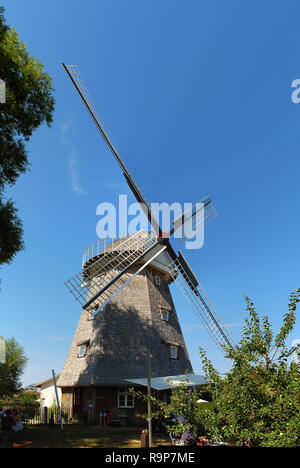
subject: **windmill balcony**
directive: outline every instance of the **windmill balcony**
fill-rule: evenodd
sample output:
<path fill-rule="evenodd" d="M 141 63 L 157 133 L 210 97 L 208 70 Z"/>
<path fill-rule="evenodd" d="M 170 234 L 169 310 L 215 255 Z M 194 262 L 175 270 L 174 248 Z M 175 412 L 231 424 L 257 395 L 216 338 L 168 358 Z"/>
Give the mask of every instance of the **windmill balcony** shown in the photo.
<path fill-rule="evenodd" d="M 65 283 L 69 290 L 81 304 L 83 308 L 87 310 L 92 314 L 102 308 L 124 287 L 137 275 L 146 267 L 151 268 L 154 280 L 156 275 L 162 275 L 168 283 L 174 281 L 174 275 L 169 267 L 170 263 L 170 259 L 168 253 L 164 252 L 165 247 L 158 243 L 156 233 L 145 231 L 140 231 L 126 237 L 120 238 L 99 240 L 89 246 L 84 252 L 82 262 L 82 270 L 67 281 Z M 152 252 L 157 249 L 156 256 L 154 252 L 153 258 L 149 257 L 149 252 Z"/>
<path fill-rule="evenodd" d="M 125 237 L 119 238 L 111 238 L 99 239 L 87 247 L 82 256 L 82 275 L 84 280 L 92 276 L 93 270 L 99 271 L 99 266 L 103 269 L 121 266 L 123 267 L 131 262 L 142 254 L 157 241 L 157 235 L 150 231 L 140 231 Z M 152 266 L 167 275 L 170 280 L 168 265 L 171 261 L 162 255 L 154 261 Z M 116 260 L 116 255 L 120 259 L 118 266 Z"/>
<path fill-rule="evenodd" d="M 125 237 L 119 238 L 111 238 L 99 239 L 93 243 L 89 245 L 83 254 L 82 259 L 82 269 L 88 268 L 91 264 L 98 260 L 100 257 L 111 252 L 130 251 L 136 251 L 143 252 L 151 240 L 157 241 L 157 236 L 152 232 L 141 231 Z"/>

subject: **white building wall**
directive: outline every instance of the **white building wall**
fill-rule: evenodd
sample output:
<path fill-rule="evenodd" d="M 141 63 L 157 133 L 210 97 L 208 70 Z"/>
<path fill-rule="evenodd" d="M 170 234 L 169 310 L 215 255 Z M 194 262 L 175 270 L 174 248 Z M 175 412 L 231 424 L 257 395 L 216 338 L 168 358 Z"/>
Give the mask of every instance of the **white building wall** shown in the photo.
<path fill-rule="evenodd" d="M 42 408 L 46 407 L 50 408 L 57 405 L 55 389 L 53 382 L 49 382 L 41 385 L 40 394 L 40 403 Z M 57 388 L 59 401 L 59 402 L 61 406 L 61 395 L 62 393 L 60 388 Z"/>

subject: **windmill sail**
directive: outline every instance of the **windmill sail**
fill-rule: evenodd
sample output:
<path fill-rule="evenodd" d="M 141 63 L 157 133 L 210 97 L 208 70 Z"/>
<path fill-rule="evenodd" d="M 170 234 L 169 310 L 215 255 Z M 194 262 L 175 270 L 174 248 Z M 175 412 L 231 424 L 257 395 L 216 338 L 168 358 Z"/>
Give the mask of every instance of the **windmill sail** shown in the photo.
<path fill-rule="evenodd" d="M 175 220 L 173 222 L 173 227 L 168 235 L 171 235 L 177 231 L 181 227 L 185 225 L 185 228 L 188 224 L 189 228 L 185 230 L 185 235 L 189 233 L 189 229 L 194 230 L 205 224 L 206 224 L 217 216 L 217 213 L 213 204 L 210 196 L 208 195 L 199 202 L 195 204 L 188 210 Z"/>
<path fill-rule="evenodd" d="M 233 347 L 234 343 L 225 326 L 217 314 L 187 262 L 181 253 L 176 254 L 168 238 L 180 227 L 189 225 L 195 228 L 195 224 L 207 222 L 217 215 L 209 197 L 202 200 L 203 206 L 199 209 L 196 204 L 190 212 L 185 213 L 173 223 L 173 229 L 168 233 L 164 233 L 154 217 L 146 200 L 106 133 L 98 117 L 87 89 L 76 65 L 68 65 L 62 64 L 64 69 L 87 109 L 97 127 L 122 170 L 125 178 L 131 190 L 154 229 L 156 234 L 143 233 L 139 232 L 125 239 L 120 239 L 91 257 L 87 253 L 83 263 L 83 270 L 65 283 L 70 291 L 86 310 L 92 313 L 102 308 L 136 275 L 166 249 L 170 263 L 168 268 L 170 276 L 175 281 L 219 346 L 223 349 L 223 345 Z M 197 218 L 199 212 L 204 215 Z"/>
<path fill-rule="evenodd" d="M 126 238 L 113 241 L 108 245 L 102 244 L 103 250 L 101 250 L 99 242 L 89 247 L 89 252 L 84 254 L 83 265 L 82 271 L 74 276 L 65 283 L 69 290 L 81 304 L 83 308 L 87 310 L 93 315 L 104 307 L 124 287 L 151 262 L 165 250 L 166 246 L 161 244 L 161 240 L 157 240 L 155 233 L 140 231 Z"/>
<path fill-rule="evenodd" d="M 157 222 L 153 217 L 149 206 L 144 196 L 134 180 L 114 146 L 105 131 L 96 111 L 86 86 L 77 65 L 66 65 L 63 63 L 63 67 L 68 76 L 91 116 L 97 128 L 101 134 L 112 153 L 122 170 L 127 183 L 136 199 L 141 205 L 141 207 L 149 221 L 152 225 L 156 233 L 160 235 L 162 234 L 161 228 Z"/>
<path fill-rule="evenodd" d="M 177 285 L 190 304 L 191 304 L 195 312 L 222 350 L 224 345 L 234 348 L 234 342 L 224 324 L 213 307 L 199 282 L 189 266 L 186 260 L 180 252 L 179 257 L 172 262 L 168 267 L 171 275 Z"/>

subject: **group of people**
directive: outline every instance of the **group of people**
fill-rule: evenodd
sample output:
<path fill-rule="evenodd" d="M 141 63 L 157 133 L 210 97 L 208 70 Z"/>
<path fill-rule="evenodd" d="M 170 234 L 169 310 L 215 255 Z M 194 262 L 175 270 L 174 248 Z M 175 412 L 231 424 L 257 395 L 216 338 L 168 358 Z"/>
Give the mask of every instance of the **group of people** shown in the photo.
<path fill-rule="evenodd" d="M 1 428 L 3 432 L 9 432 L 14 431 L 12 432 L 22 431 L 23 429 L 23 424 L 21 419 L 16 409 L 12 410 L 12 411 L 8 409 L 4 411 L 1 407 L 0 412 Z"/>

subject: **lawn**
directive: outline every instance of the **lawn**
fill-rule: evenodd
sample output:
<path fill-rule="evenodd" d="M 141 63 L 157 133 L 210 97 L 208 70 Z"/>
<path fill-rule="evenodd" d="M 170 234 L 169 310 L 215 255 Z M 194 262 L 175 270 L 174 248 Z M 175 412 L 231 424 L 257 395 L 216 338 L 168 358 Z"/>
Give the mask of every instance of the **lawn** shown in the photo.
<path fill-rule="evenodd" d="M 111 427 L 105 428 L 101 428 L 98 426 L 86 426 L 74 424 L 75 425 L 66 425 L 63 430 L 58 426 L 27 425 L 23 432 L 9 434 L 6 442 L 3 441 L 3 434 L 0 434 L 1 447 L 12 447 L 13 442 L 22 441 L 32 441 L 32 448 L 97 448 L 101 447 L 108 448 L 140 448 L 141 432 L 142 428 L 132 428 L 128 427 L 116 428 Z M 171 445 L 170 437 L 166 434 L 153 434 L 153 446 L 166 445 Z"/>

